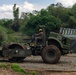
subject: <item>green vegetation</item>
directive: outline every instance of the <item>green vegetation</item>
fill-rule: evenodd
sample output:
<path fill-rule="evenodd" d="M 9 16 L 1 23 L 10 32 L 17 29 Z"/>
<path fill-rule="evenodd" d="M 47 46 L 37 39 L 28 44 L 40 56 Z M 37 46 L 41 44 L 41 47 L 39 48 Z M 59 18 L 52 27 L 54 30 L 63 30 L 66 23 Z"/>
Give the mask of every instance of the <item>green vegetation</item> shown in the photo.
<path fill-rule="evenodd" d="M 1 26 L 0 27 L 0 45 L 2 45 L 4 41 L 5 42 L 7 39 L 7 35 L 8 37 L 7 32 L 8 32 L 7 29 Z"/>
<path fill-rule="evenodd" d="M 47 7 L 45 8 L 47 9 L 42 9 L 39 11 L 35 10 L 31 13 L 32 12 L 22 12 L 21 16 L 20 17 L 19 19 L 19 9 L 16 5 L 15 3 L 12 9 L 13 11 L 12 13 L 14 18 L 12 19 L 0 19 L 0 45 L 7 43 L 14 42 L 20 42 L 21 44 L 20 37 L 22 36 L 26 38 L 28 35 L 31 35 L 35 33 L 40 25 L 42 25 L 46 26 L 46 31 L 48 32 L 50 31 L 59 32 L 59 28 L 61 27 L 72 28 L 76 28 L 76 4 L 75 4 L 71 7 L 65 8 L 67 7 L 62 7 L 64 6 L 60 3 L 56 3 L 58 4 L 52 4 Z M 23 36 L 24 35 L 26 36 Z"/>
<path fill-rule="evenodd" d="M 24 32 L 28 34 L 29 35 L 33 34 L 39 26 L 40 25 L 45 25 L 46 26 L 46 30 L 51 31 L 59 32 L 58 31 L 60 27 L 63 27 L 72 28 L 76 28 L 76 4 L 75 4 L 71 7 L 70 8 L 68 7 L 69 8 L 63 7 L 64 6 L 60 3 L 56 3 L 58 4 L 52 4 L 45 9 L 41 9 L 40 11 L 35 11 L 35 13 L 32 13 L 32 17 L 31 15 L 27 22 L 26 24 L 25 22 L 25 25 Z"/>
<path fill-rule="evenodd" d="M 40 24 L 41 25 L 45 25 L 47 30 L 54 31 L 57 29 L 59 29 L 61 22 L 61 20 L 60 19 L 55 17 L 56 16 L 50 15 L 49 16 L 47 11 L 43 10 L 41 10 L 40 14 L 32 17 L 29 19 L 25 27 L 24 31 L 27 30 L 26 33 L 27 34 L 29 35 L 34 34 L 37 30 Z M 48 14 L 46 14 L 42 13 L 45 12 Z"/>
<path fill-rule="evenodd" d="M 12 64 L 11 67 L 14 71 L 21 73 L 26 73 L 26 71 L 25 71 L 17 64 Z"/>
<path fill-rule="evenodd" d="M 7 27 L 0 26 L 0 46 L 3 44 L 13 42 L 17 42 L 17 38 L 13 36 L 15 35 L 13 33 L 15 32 L 11 30 L 6 28 Z"/>
<path fill-rule="evenodd" d="M 28 72 L 23 69 L 17 64 L 7 64 L 3 63 L 5 64 L 0 64 L 0 68 L 9 69 L 11 69 L 16 72 L 26 75 L 36 75 L 38 74 L 34 71 L 32 72 Z"/>
<path fill-rule="evenodd" d="M 0 64 L 0 68 L 10 68 L 10 65 L 8 64 Z"/>
<path fill-rule="evenodd" d="M 13 10 L 14 21 L 12 27 L 12 28 L 14 31 L 18 31 L 20 26 L 19 23 L 19 8 L 15 6 L 17 5 L 15 4 L 14 3 Z"/>
<path fill-rule="evenodd" d="M 38 74 L 34 71 L 33 70 L 32 75 L 36 75 Z"/>
<path fill-rule="evenodd" d="M 12 64 L 11 67 L 14 71 L 25 74 L 30 75 L 37 75 L 37 73 L 35 71 L 31 72 L 27 72 L 23 69 L 17 64 Z"/>

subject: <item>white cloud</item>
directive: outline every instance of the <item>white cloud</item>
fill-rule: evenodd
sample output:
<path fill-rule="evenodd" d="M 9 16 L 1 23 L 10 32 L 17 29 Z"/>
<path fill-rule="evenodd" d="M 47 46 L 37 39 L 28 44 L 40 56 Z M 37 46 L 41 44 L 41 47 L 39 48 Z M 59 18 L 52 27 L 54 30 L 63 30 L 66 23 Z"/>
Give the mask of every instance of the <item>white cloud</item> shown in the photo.
<path fill-rule="evenodd" d="M 13 14 L 12 16 L 11 12 L 0 12 L 0 19 L 5 18 L 13 18 Z"/>
<path fill-rule="evenodd" d="M 22 11 L 23 12 L 30 12 L 34 10 L 39 10 L 43 8 L 46 8 L 48 6 L 36 4 L 28 3 L 30 2 L 26 1 L 21 4 L 17 5 L 18 8 L 19 6 L 20 15 Z M 12 13 L 13 9 L 13 5 L 11 4 L 5 5 L 7 4 L 4 4 L 0 6 L 0 19 L 5 18 L 13 18 L 13 11 Z"/>
<path fill-rule="evenodd" d="M 0 6 L 0 19 L 5 18 L 13 18 L 12 11 L 12 9 L 13 5 L 9 5 L 3 4 L 5 5 Z"/>
<path fill-rule="evenodd" d="M 0 6 L 0 19 L 2 19 L 2 18 L 13 18 L 13 12 L 12 12 L 13 11 L 12 8 L 13 8 L 13 5 L 6 5 L 6 4 L 3 5 L 2 6 Z M 20 10 L 20 14 L 21 12 L 30 12 L 34 10 L 38 10 L 38 9 L 41 9 L 37 7 L 36 5 L 33 5 L 34 4 L 29 3 L 26 1 L 22 4 L 16 6 L 19 7 Z M 37 8 L 36 8 L 37 7 Z"/>
<path fill-rule="evenodd" d="M 3 12 L 8 11 L 12 11 L 12 9 L 13 5 L 9 5 L 3 4 L 5 5 L 0 6 L 0 12 L 3 11 L 1 12 L 5 11 Z"/>
<path fill-rule="evenodd" d="M 68 7 L 69 7 L 75 4 L 76 2 L 76 0 L 56 0 L 56 2 L 59 2 L 63 4 L 63 6 Z"/>
<path fill-rule="evenodd" d="M 34 5 L 29 3 L 28 3 L 26 0 L 22 6 L 23 9 L 30 10 L 30 11 L 34 10 Z"/>
<path fill-rule="evenodd" d="M 23 12 L 31 12 L 33 10 L 39 10 L 43 8 L 44 8 L 48 7 L 43 5 L 32 4 L 27 1 L 26 1 L 23 3 L 16 6 L 19 7 L 20 11 L 20 15 L 22 11 Z M 4 4 L 0 6 L 0 19 L 5 18 L 13 18 L 13 14 L 12 11 L 13 5 L 11 4 L 5 5 L 7 4 Z M 76 0 L 55 0 L 55 3 L 59 2 L 63 4 L 63 6 L 67 7 L 72 6 L 75 2 L 76 4 Z"/>
<path fill-rule="evenodd" d="M 40 5 L 36 4 L 34 8 L 37 10 L 41 10 L 43 7 L 44 9 L 48 6 L 44 5 Z"/>

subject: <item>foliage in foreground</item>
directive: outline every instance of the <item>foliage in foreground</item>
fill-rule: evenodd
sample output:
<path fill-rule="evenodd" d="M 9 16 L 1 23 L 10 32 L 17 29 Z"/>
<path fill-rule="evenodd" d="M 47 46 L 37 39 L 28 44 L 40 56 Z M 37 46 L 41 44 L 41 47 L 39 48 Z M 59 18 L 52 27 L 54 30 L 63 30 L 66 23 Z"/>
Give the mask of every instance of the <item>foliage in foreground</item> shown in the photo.
<path fill-rule="evenodd" d="M 4 27 L 0 26 L 0 46 L 7 43 L 12 42 L 17 42 L 17 38 L 13 36 L 15 35 L 12 33 L 15 33 L 11 30 Z"/>
<path fill-rule="evenodd" d="M 38 74 L 34 71 L 32 72 L 28 72 L 23 69 L 17 64 L 7 64 L 3 63 L 3 65 L 1 62 L 0 67 L 1 68 L 5 68 L 3 69 L 7 68 L 5 69 L 11 69 L 16 72 L 27 75 L 36 75 Z"/>
<path fill-rule="evenodd" d="M 14 71 L 22 73 L 26 73 L 26 71 L 25 71 L 17 64 L 12 64 L 11 67 Z"/>

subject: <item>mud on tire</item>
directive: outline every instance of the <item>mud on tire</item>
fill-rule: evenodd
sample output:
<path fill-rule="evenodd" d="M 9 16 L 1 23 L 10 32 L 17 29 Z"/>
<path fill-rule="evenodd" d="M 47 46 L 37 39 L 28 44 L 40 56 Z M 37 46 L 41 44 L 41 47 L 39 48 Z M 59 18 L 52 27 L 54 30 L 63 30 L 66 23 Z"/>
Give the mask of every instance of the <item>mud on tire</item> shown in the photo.
<path fill-rule="evenodd" d="M 42 51 L 42 54 L 41 55 L 44 62 L 47 63 L 53 64 L 58 62 L 60 58 L 61 54 L 60 50 L 54 45 L 50 45 L 46 46 Z"/>

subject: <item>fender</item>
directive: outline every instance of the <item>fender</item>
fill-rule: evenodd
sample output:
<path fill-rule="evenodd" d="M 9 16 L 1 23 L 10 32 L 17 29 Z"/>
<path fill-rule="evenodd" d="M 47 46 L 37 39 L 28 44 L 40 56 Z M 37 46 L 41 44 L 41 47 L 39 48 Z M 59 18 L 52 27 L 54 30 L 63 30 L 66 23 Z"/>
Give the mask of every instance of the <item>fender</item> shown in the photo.
<path fill-rule="evenodd" d="M 49 37 L 48 40 L 54 40 L 58 42 L 60 45 L 62 49 L 63 47 L 63 46 L 61 42 L 61 41 L 54 37 Z"/>
<path fill-rule="evenodd" d="M 8 44 L 3 46 L 2 50 L 6 50 L 13 46 L 19 46 L 23 49 L 26 49 L 26 46 L 22 44 L 16 43 L 11 43 L 13 44 Z"/>

